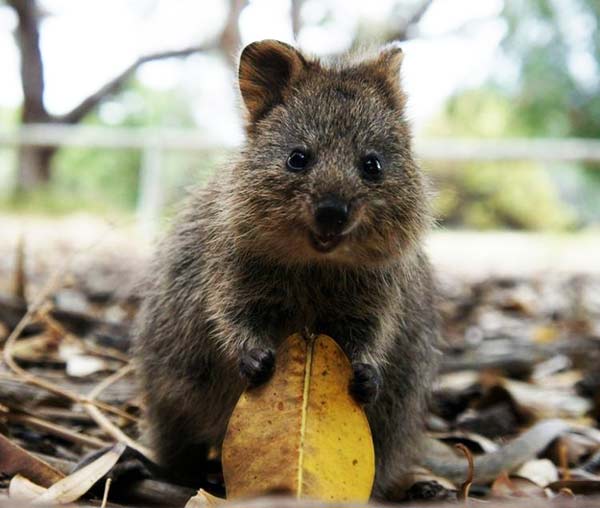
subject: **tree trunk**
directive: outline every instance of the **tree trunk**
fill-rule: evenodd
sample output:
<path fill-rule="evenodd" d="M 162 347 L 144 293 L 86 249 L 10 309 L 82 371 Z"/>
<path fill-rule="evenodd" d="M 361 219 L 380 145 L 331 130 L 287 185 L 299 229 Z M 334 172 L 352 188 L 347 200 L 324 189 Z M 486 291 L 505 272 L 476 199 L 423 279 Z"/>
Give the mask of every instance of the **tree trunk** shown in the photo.
<path fill-rule="evenodd" d="M 39 188 L 49 183 L 51 175 L 51 170 L 50 166 L 52 157 L 55 151 L 55 147 L 22 146 L 18 152 L 18 166 L 17 193 L 29 192 Z"/>
<path fill-rule="evenodd" d="M 39 26 L 40 16 L 36 2 L 32 0 L 8 0 L 9 5 L 16 11 L 19 22 L 16 32 L 16 36 L 21 58 L 20 71 L 24 99 L 22 108 L 21 119 L 23 125 L 34 123 L 45 123 L 50 121 L 50 116 L 46 110 L 43 102 L 44 84 L 43 62 L 39 42 Z M 18 165 L 17 188 L 18 193 L 30 191 L 48 182 L 50 178 L 50 161 L 55 149 L 48 147 L 36 147 L 22 146 L 18 152 Z"/>

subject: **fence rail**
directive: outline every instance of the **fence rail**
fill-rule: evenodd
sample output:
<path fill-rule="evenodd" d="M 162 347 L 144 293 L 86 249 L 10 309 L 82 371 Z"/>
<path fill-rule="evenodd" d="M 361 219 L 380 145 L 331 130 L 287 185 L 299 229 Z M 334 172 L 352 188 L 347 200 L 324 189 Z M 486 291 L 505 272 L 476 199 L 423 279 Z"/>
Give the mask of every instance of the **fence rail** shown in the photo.
<path fill-rule="evenodd" d="M 64 146 L 95 147 L 111 149 L 136 149 L 143 150 L 149 148 L 164 150 L 193 151 L 201 151 L 234 147 L 235 143 L 227 143 L 220 139 L 211 139 L 210 133 L 186 129 L 148 128 L 134 128 L 83 126 L 45 125 L 26 125 L 18 129 L 8 130 L 0 130 L 0 146 L 17 146 L 21 145 L 42 146 Z M 439 138 L 433 139 L 416 138 L 415 143 L 416 154 L 423 160 L 466 161 L 480 160 L 493 161 L 535 160 L 540 161 L 585 162 L 600 162 L 600 140 L 571 138 L 492 139 Z"/>
<path fill-rule="evenodd" d="M 21 146 L 63 146 L 115 149 L 134 149 L 142 152 L 142 165 L 140 173 L 140 189 L 137 210 L 141 230 L 151 235 L 155 227 L 162 205 L 161 175 L 162 167 L 162 154 L 166 151 L 189 151 L 202 152 L 235 148 L 234 142 L 228 144 L 221 139 L 211 138 L 210 133 L 183 129 L 128 128 L 112 127 L 53 125 L 40 124 L 23 126 L 13 130 L 0 130 L 0 147 L 17 148 Z M 415 152 L 421 160 L 457 162 L 478 161 L 519 161 L 523 160 L 545 162 L 600 162 L 600 140 L 584 139 L 539 139 L 480 139 L 448 138 L 427 139 L 417 138 L 415 142 Z"/>

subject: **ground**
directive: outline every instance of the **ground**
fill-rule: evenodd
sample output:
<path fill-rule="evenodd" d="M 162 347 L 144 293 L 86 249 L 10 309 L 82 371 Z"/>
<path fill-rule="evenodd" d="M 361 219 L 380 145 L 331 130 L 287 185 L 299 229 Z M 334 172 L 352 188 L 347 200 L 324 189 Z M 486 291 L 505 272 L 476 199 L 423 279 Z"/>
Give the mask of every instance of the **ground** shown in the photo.
<path fill-rule="evenodd" d="M 427 422 L 429 431 L 443 443 L 463 443 L 474 455 L 490 452 L 512 441 L 537 422 L 556 417 L 569 425 L 552 444 L 533 449 L 523 469 L 471 487 L 470 495 L 490 499 L 518 498 L 588 500 L 587 496 L 600 493 L 600 279 L 600 234 L 557 235 L 436 231 L 428 240 L 428 249 L 439 278 L 445 347 L 444 362 Z M 84 215 L 62 219 L 0 217 L 0 343 L 10 363 L 0 368 L 0 434 L 67 474 L 88 453 L 114 441 L 115 433 L 121 431 L 133 439 L 114 470 L 109 455 L 103 456 L 106 469 L 94 472 L 101 478 L 111 468 L 115 479 L 108 500 L 121 503 L 158 501 L 180 506 L 194 492 L 158 481 L 150 465 L 132 468 L 129 475 L 116 474 L 128 469 L 133 447 L 145 452 L 140 436 L 143 429 L 139 401 L 129 370 L 129 328 L 138 303 L 137 282 L 151 252 L 151 244 L 139 236 L 133 224 L 111 224 Z M 408 499 L 455 499 L 461 495 L 461 481 L 452 483 L 423 470 L 406 479 Z M 18 341 L 6 340 L 26 310 L 14 285 L 21 274 L 28 304 L 37 304 L 50 277 L 62 267 L 62 275 L 47 294 L 51 306 L 34 315 Z M 31 487 L 14 480 L 14 472 L 6 473 L 7 463 L 23 452 L 1 450 L 0 469 L 6 471 L 0 488 L 25 489 L 33 498 Z M 91 412 L 72 400 L 99 389 L 98 399 L 107 404 Z M 214 471 L 203 481 L 206 488 L 218 494 L 222 489 L 218 460 L 213 461 Z M 102 480 L 86 499 L 101 495 L 106 481 Z M 125 377 L 109 385 L 108 376 L 116 372 Z M 23 257 L 19 257 L 19 238 L 23 238 Z M 19 259 L 25 262 L 22 273 L 16 268 Z M 108 429 L 101 417 L 108 414 Z"/>

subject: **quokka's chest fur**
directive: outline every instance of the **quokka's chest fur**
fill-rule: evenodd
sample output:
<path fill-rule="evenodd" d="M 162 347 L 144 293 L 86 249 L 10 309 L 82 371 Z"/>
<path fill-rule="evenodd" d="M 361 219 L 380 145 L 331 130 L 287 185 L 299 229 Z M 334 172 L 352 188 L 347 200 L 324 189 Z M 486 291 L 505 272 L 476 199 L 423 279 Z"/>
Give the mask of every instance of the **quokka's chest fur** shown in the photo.
<path fill-rule="evenodd" d="M 263 259 L 240 257 L 232 262 L 220 275 L 227 281 L 218 285 L 219 291 L 213 295 L 219 306 L 229 307 L 227 319 L 249 321 L 256 332 L 266 330 L 279 340 L 297 332 L 324 333 L 333 335 L 342 344 L 347 341 L 369 340 L 375 335 L 386 332 L 381 323 L 401 316 L 404 297 L 402 285 L 398 279 L 400 268 L 394 266 L 376 270 L 350 267 L 336 268 L 325 266 L 303 266 L 287 267 Z"/>

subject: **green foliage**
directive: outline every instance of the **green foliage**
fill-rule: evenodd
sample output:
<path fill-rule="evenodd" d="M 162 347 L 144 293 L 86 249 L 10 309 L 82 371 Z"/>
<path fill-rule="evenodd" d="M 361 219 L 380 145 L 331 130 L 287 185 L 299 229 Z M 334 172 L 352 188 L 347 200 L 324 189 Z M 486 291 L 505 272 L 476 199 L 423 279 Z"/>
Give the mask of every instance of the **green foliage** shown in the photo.
<path fill-rule="evenodd" d="M 134 206 L 137 194 L 136 190 L 141 157 L 137 151 L 129 150 L 117 150 L 74 148 L 60 150 L 53 165 L 54 169 L 52 186 L 57 189 L 61 189 L 61 193 L 74 198 L 74 202 L 88 203 L 92 207 L 102 203 L 123 210 L 129 209 Z"/>
<path fill-rule="evenodd" d="M 19 121 L 19 110 L 15 108 L 0 107 L 0 124 L 4 127 L 12 127 L 18 125 Z"/>
<path fill-rule="evenodd" d="M 11 192 L 14 185 L 14 169 L 16 162 L 15 150 L 11 147 L 4 147 L 0 146 L 0 200 L 7 198 Z M 0 125 L 4 128 L 9 128 L 18 125 L 19 120 L 18 115 L 18 109 L 0 108 Z"/>
<path fill-rule="evenodd" d="M 600 2 L 596 0 L 572 0 L 559 2 L 550 0 L 506 1 L 502 17 L 506 20 L 508 30 L 503 42 L 503 49 L 510 58 L 518 64 L 520 70 L 517 86 L 508 91 L 515 110 L 521 116 L 521 122 L 531 135 L 600 138 Z M 600 163 L 584 165 L 586 181 L 600 192 Z"/>
<path fill-rule="evenodd" d="M 435 204 L 437 215 L 442 223 L 446 225 L 484 229 L 503 227 L 532 230 L 559 230 L 571 227 L 575 224 L 575 216 L 571 208 L 561 200 L 556 183 L 546 169 L 538 164 L 529 162 L 493 163 L 474 162 L 466 164 L 440 164 L 428 165 L 438 189 L 438 195 Z M 520 115 L 511 106 L 511 99 L 496 89 L 491 87 L 482 89 L 465 91 L 449 100 L 443 113 L 432 123 L 428 133 L 444 137 L 479 137 L 492 139 L 509 136 L 525 136 L 527 128 L 521 121 Z"/>
<path fill-rule="evenodd" d="M 531 163 L 482 163 L 478 164 L 472 163 L 462 167 L 434 166 L 430 169 L 439 191 L 434 203 L 437 214 L 441 221 L 448 226 L 487 229 L 506 227 L 515 229 L 551 231 L 572 228 L 575 224 L 575 216 L 571 209 L 560 200 L 556 186 L 544 168 Z"/>
<path fill-rule="evenodd" d="M 502 16 L 508 26 L 501 48 L 518 70 L 516 82 L 499 75 L 479 89 L 460 92 L 449 101 L 444 112 L 432 125 L 428 133 L 443 136 L 461 136 L 491 138 L 504 137 L 579 137 L 600 138 L 600 3 L 596 0 L 571 0 L 560 2 L 549 0 L 505 1 Z M 600 220 L 600 167 L 582 164 L 550 168 L 533 163 L 509 164 L 482 163 L 448 168 L 435 167 L 434 172 L 442 187 L 437 202 L 442 221 L 476 227 L 495 227 L 500 226 L 533 229 L 561 229 Z"/>
<path fill-rule="evenodd" d="M 506 1 L 503 13 L 508 29 L 503 42 L 503 47 L 508 56 L 520 66 L 518 83 L 510 97 L 515 100 L 514 106 L 522 117 L 522 121 L 534 135 L 593 137 L 600 136 L 600 39 L 598 23 L 600 16 L 600 3 L 596 0 L 574 0 L 559 2 L 548 0 Z"/>
<path fill-rule="evenodd" d="M 83 211 L 95 213 L 108 217 L 123 217 L 123 210 L 116 209 L 112 204 L 99 201 L 92 201 L 86 197 L 75 194 L 51 182 L 50 185 L 23 194 L 11 192 L 0 195 L 0 210 L 5 213 L 48 216 L 61 215 Z"/>
<path fill-rule="evenodd" d="M 525 131 L 518 114 L 512 106 L 510 98 L 492 87 L 462 91 L 448 100 L 442 113 L 430 123 L 427 133 L 434 136 L 447 137 L 465 137 L 492 138 L 505 137 L 509 134 L 516 137 L 525 135 Z"/>
<path fill-rule="evenodd" d="M 103 148 L 64 148 L 58 152 L 53 162 L 53 186 L 74 199 L 66 199 L 74 204 L 87 203 L 89 208 L 115 208 L 119 210 L 130 210 L 134 207 L 138 197 L 138 184 L 142 155 L 138 150 L 114 150 Z M 112 127 L 142 127 L 163 126 L 192 127 L 193 123 L 188 106 L 177 91 L 161 92 L 146 89 L 137 84 L 120 95 L 118 102 L 108 102 L 96 113 L 86 118 L 85 124 L 96 125 L 106 125 L 109 120 Z M 177 162 L 181 163 L 184 156 L 173 155 L 166 158 L 169 162 L 163 174 L 180 173 L 186 172 Z"/>

